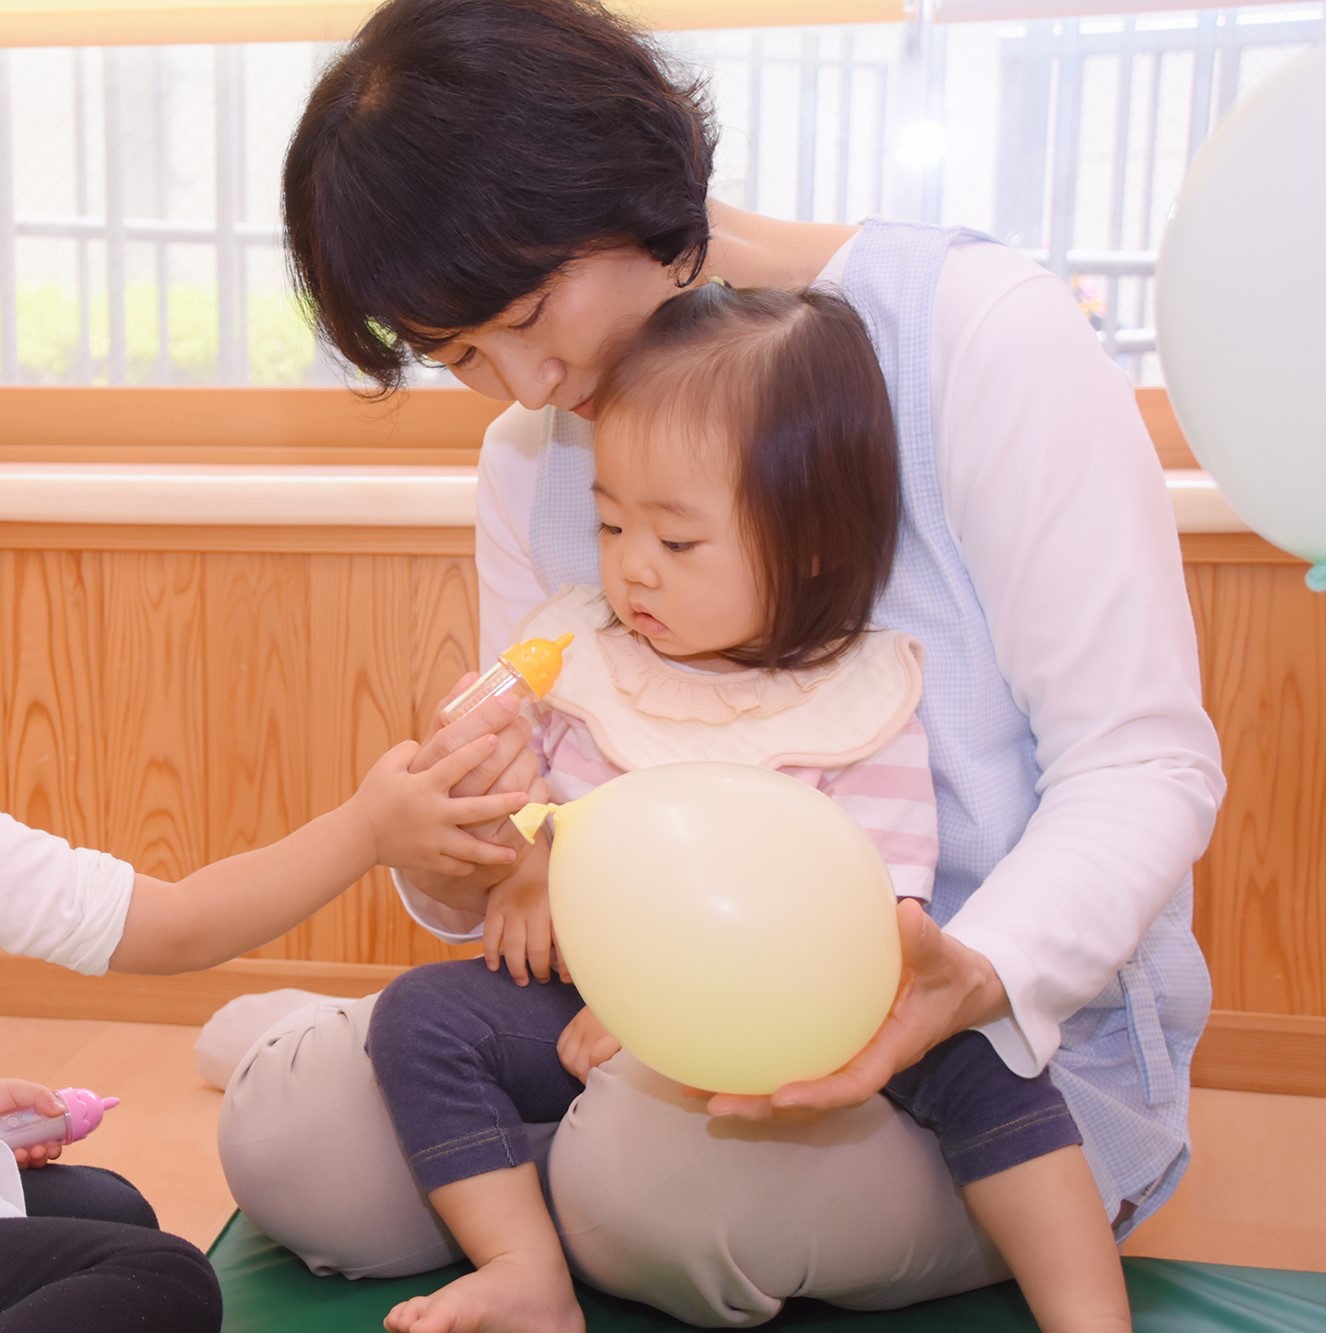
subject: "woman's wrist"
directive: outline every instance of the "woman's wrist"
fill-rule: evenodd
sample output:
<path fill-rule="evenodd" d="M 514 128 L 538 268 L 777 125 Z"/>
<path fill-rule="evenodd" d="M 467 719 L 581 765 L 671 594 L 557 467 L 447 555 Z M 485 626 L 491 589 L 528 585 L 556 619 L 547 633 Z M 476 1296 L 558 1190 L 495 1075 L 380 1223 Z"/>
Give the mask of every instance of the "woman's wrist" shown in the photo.
<path fill-rule="evenodd" d="M 957 1031 L 981 1027 L 1012 1016 L 1010 1000 L 1003 984 L 989 959 L 984 955 L 949 936 L 952 944 L 963 953 L 966 972 L 965 997 L 959 1008 Z"/>

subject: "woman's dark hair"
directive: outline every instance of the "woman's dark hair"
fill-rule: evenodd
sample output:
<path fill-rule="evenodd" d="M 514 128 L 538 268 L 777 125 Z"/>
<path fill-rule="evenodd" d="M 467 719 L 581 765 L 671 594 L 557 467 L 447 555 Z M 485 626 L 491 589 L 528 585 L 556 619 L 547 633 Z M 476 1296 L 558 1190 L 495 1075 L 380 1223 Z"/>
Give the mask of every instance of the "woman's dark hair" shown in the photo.
<path fill-rule="evenodd" d="M 390 393 L 426 336 L 480 326 L 543 285 L 567 261 L 605 245 L 633 244 L 676 272 L 680 286 L 695 279 L 703 263 L 708 242 L 707 191 L 715 145 L 711 114 L 703 85 L 677 78 L 649 38 L 595 0 L 386 0 L 318 80 L 287 150 L 283 180 L 284 230 L 291 278 L 322 338 Z"/>
<path fill-rule="evenodd" d="M 701 452 L 723 443 L 732 448 L 738 522 L 765 582 L 767 635 L 759 644 L 724 654 L 733 660 L 767 668 L 808 667 L 834 660 L 866 631 L 893 564 L 901 518 L 900 478 L 895 430 L 888 392 L 868 330 L 850 303 L 826 290 L 737 289 L 711 281 L 664 302 L 611 362 L 595 394 L 597 429 L 629 430 L 647 450 L 651 424 L 666 423 L 688 432 Z"/>

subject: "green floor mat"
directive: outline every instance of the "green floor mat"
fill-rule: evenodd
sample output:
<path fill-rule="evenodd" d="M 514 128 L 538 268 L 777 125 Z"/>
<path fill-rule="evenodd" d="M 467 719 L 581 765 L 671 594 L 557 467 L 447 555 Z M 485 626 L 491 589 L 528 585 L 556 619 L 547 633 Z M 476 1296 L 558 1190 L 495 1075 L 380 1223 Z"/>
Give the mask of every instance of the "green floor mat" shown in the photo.
<path fill-rule="evenodd" d="M 458 1266 L 411 1278 L 355 1281 L 314 1277 L 296 1257 L 257 1230 L 242 1214 L 236 1213 L 208 1252 L 220 1278 L 225 1302 L 223 1333 L 366 1333 L 379 1328 L 387 1309 L 406 1297 L 432 1290 L 465 1270 Z M 1326 1274 L 1128 1258 L 1124 1264 L 1137 1333 L 1322 1333 L 1326 1328 Z M 793 1301 L 776 1321 L 764 1327 L 786 1333 L 1035 1333 L 1035 1325 L 1014 1285 L 1007 1284 L 894 1312 L 852 1314 L 812 1301 Z M 647 1307 L 579 1288 L 589 1333 L 654 1333 L 686 1327 Z"/>

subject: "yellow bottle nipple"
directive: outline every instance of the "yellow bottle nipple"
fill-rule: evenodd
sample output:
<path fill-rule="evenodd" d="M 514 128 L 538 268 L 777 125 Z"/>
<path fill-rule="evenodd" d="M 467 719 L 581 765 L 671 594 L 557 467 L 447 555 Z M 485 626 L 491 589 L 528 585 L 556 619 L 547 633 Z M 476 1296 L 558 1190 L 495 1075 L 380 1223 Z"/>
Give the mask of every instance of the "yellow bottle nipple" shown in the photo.
<path fill-rule="evenodd" d="M 503 660 L 523 678 L 534 697 L 540 700 L 551 688 L 561 671 L 563 650 L 573 641 L 573 634 L 567 632 L 554 641 L 542 638 L 531 639 L 511 646 L 502 656 Z"/>

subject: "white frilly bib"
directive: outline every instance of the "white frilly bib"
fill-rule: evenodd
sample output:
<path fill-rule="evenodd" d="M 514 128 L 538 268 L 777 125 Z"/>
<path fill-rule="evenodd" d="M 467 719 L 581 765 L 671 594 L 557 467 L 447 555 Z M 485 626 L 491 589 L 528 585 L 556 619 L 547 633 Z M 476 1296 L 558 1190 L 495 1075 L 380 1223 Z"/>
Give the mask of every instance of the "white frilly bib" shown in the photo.
<path fill-rule="evenodd" d="M 576 639 L 565 651 L 563 671 L 543 704 L 584 722 L 604 759 L 626 771 L 687 759 L 743 763 L 773 769 L 800 766 L 839 768 L 874 755 L 908 723 L 920 702 L 923 650 L 917 638 L 892 630 L 872 630 L 838 661 L 810 670 L 701 672 L 672 663 L 619 623 L 604 627 L 611 613 L 598 587 L 568 587 L 527 617 L 519 636 L 555 638 L 570 630 Z"/>

